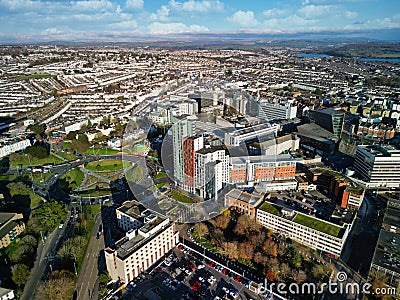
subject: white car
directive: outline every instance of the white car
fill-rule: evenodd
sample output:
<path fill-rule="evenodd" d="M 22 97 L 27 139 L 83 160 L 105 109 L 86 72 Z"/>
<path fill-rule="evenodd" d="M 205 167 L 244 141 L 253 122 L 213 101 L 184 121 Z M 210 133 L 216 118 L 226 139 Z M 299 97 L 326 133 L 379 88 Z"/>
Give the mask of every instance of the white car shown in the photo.
<path fill-rule="evenodd" d="M 229 295 L 229 293 L 230 293 L 228 288 L 226 287 L 222 287 L 222 289 L 225 293 Z"/>
<path fill-rule="evenodd" d="M 203 283 L 205 282 L 205 278 L 201 277 L 199 277 L 198 280 Z"/>
<path fill-rule="evenodd" d="M 207 281 L 211 284 L 213 284 L 216 280 L 212 275 L 210 278 L 209 277 Z"/>
<path fill-rule="evenodd" d="M 202 269 L 206 267 L 202 264 L 201 264 L 197 266 L 197 269 Z"/>
<path fill-rule="evenodd" d="M 229 294 L 234 298 L 236 299 L 239 295 L 238 291 L 233 289 L 232 289 Z"/>

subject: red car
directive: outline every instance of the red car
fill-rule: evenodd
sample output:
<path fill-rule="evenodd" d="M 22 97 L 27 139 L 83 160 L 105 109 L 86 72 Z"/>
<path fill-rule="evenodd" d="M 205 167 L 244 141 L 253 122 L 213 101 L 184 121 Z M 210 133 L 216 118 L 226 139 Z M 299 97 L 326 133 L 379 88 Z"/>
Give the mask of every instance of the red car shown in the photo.
<path fill-rule="evenodd" d="M 198 287 L 194 285 L 192 285 L 191 288 L 192 290 L 197 291 L 198 289 Z"/>
<path fill-rule="evenodd" d="M 183 250 L 183 246 L 181 245 L 179 245 L 178 248 L 178 250 L 182 251 Z"/>
<path fill-rule="evenodd" d="M 159 272 L 163 272 L 162 268 L 158 267 L 155 269 Z"/>
<path fill-rule="evenodd" d="M 222 271 L 222 272 L 225 276 L 227 273 L 227 269 L 224 268 Z"/>
<path fill-rule="evenodd" d="M 235 279 L 235 282 L 241 282 L 242 280 L 242 279 L 240 275 L 237 275 Z"/>
<path fill-rule="evenodd" d="M 193 264 L 189 264 L 188 267 L 192 270 L 194 271 L 196 268 Z"/>
<path fill-rule="evenodd" d="M 214 265 L 214 262 L 210 262 L 209 265 L 211 267 L 215 266 Z"/>

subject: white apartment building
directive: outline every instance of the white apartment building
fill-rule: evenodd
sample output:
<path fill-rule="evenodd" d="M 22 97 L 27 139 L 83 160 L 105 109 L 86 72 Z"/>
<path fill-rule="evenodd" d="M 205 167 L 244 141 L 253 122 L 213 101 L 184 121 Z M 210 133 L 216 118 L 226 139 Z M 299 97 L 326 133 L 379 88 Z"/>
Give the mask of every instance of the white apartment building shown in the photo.
<path fill-rule="evenodd" d="M 105 248 L 105 254 L 107 270 L 113 280 L 121 280 L 126 283 L 138 276 L 141 272 L 145 271 L 172 249 L 179 242 L 179 238 L 175 223 L 145 208 L 135 201 L 126 201 L 117 211 L 118 225 L 124 230 L 128 229 L 125 237 L 115 243 L 115 246 Z"/>
<path fill-rule="evenodd" d="M 299 212 L 266 202 L 257 208 L 256 218 L 259 223 L 275 232 L 283 235 L 311 248 L 323 251 L 334 256 L 339 257 L 341 253 L 351 227 L 351 225 L 347 225 L 340 226 Z M 324 231 L 318 230 L 322 227 Z"/>
<path fill-rule="evenodd" d="M 197 194 L 206 199 L 211 198 L 219 191 L 223 188 L 225 184 L 229 182 L 229 157 L 223 148 L 217 146 L 215 147 L 206 147 L 195 152 L 195 177 Z"/>
<path fill-rule="evenodd" d="M 7 288 L 0 287 L 0 300 L 6 300 L 15 299 L 14 291 L 10 289 L 5 289 Z"/>
<path fill-rule="evenodd" d="M 4 157 L 13 153 L 23 150 L 29 146 L 31 145 L 31 143 L 29 139 L 23 139 L 19 140 L 17 139 L 15 140 L 4 140 L 0 141 L 0 158 Z"/>
<path fill-rule="evenodd" d="M 232 132 L 225 133 L 224 141 L 225 145 L 230 146 L 239 146 L 241 142 L 250 141 L 256 141 L 259 137 L 268 135 L 272 135 L 276 136 L 279 128 L 279 124 L 273 124 L 265 123 L 249 127 Z"/>
<path fill-rule="evenodd" d="M 390 187 L 400 187 L 400 150 L 392 146 L 378 146 L 376 145 L 368 146 L 361 145 L 357 147 L 354 164 L 355 171 L 367 182 L 369 187 L 377 187 L 381 186 Z"/>

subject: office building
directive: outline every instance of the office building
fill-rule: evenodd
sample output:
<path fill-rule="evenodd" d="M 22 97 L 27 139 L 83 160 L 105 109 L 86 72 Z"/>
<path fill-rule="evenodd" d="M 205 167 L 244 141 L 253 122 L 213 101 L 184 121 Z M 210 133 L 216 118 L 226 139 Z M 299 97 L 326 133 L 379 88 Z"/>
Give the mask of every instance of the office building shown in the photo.
<path fill-rule="evenodd" d="M 225 133 L 224 141 L 225 145 L 230 146 L 239 146 L 242 142 L 249 143 L 254 142 L 259 140 L 259 139 L 264 137 L 269 136 L 275 137 L 279 128 L 278 124 L 263 123 L 263 124 L 256 125 L 251 127 L 244 128 L 236 131 Z"/>
<path fill-rule="evenodd" d="M 297 111 L 297 106 L 289 103 L 281 104 L 283 103 L 273 103 L 262 101 L 264 102 L 260 102 L 260 107 L 259 116 L 263 119 L 270 121 L 271 120 L 282 119 L 286 120 L 289 119 L 293 119 L 296 117 Z"/>
<path fill-rule="evenodd" d="M 400 187 L 400 150 L 393 146 L 381 146 L 377 145 L 367 146 L 361 145 L 357 147 L 354 164 L 355 170 L 363 180 L 367 181 L 369 187 Z"/>
<path fill-rule="evenodd" d="M 118 225 L 124 230 L 130 228 L 126 233 L 126 236 L 116 242 L 114 246 L 105 248 L 105 255 L 107 270 L 113 280 L 120 280 L 127 283 L 136 277 L 142 272 L 147 270 L 152 266 L 174 247 L 178 242 L 178 234 L 175 223 L 164 217 L 148 209 L 144 209 L 135 201 L 127 201 L 118 209 L 119 213 Z"/>
<path fill-rule="evenodd" d="M 343 128 L 345 113 L 339 110 L 336 110 L 332 108 L 326 108 L 324 109 L 318 110 L 310 112 L 310 118 L 314 120 L 315 123 L 324 128 L 333 134 L 333 138 L 337 139 L 341 137 L 341 135 Z"/>
<path fill-rule="evenodd" d="M 271 183 L 275 181 L 284 181 L 294 179 L 296 170 L 296 161 L 289 155 L 282 155 L 278 156 L 272 155 L 266 155 L 263 156 L 234 157 L 230 158 L 230 182 L 233 184 L 246 184 L 251 186 L 256 183 L 267 182 Z"/>
<path fill-rule="evenodd" d="M 339 225 L 319 219 L 314 216 L 309 215 L 296 211 L 291 208 L 282 206 L 268 202 L 265 202 L 257 208 L 256 218 L 259 223 L 277 233 L 283 235 L 309 247 L 323 252 L 323 253 L 339 257 L 341 253 L 348 234 L 351 228 L 351 224 L 347 224 Z"/>

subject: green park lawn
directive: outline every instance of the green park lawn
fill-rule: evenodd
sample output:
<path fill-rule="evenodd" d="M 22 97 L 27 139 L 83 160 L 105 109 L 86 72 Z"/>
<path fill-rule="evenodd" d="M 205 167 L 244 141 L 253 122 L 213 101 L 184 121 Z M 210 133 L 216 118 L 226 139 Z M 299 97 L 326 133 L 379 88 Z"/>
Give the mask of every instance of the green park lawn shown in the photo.
<path fill-rule="evenodd" d="M 188 196 L 181 193 L 175 190 L 171 190 L 171 194 L 172 198 L 173 198 L 178 201 L 184 203 L 193 203 L 193 199 Z"/>
<path fill-rule="evenodd" d="M 69 161 L 73 161 L 77 159 L 77 156 L 71 153 L 63 152 L 57 152 L 56 154 L 65 159 Z"/>
<path fill-rule="evenodd" d="M 143 178 L 144 174 L 144 170 L 139 166 L 135 166 L 127 171 L 125 175 L 127 181 L 132 182 L 137 182 L 141 180 Z"/>
<path fill-rule="evenodd" d="M 127 161 L 117 160 L 105 160 L 101 161 L 89 162 L 85 167 L 86 169 L 94 171 L 111 171 L 120 170 L 128 167 L 132 164 L 131 163 Z"/>
<path fill-rule="evenodd" d="M 26 154 L 21 154 L 15 153 L 11 155 L 10 154 L 10 159 L 11 165 L 16 166 L 20 165 L 29 166 L 37 166 L 47 164 L 60 164 L 64 162 L 51 154 L 46 158 L 40 159 L 30 156 Z"/>
<path fill-rule="evenodd" d="M 80 170 L 78 168 L 74 168 L 64 175 L 62 178 L 65 179 L 68 184 L 68 188 L 72 190 L 78 188 L 81 184 L 84 178 L 84 173 Z"/>
<path fill-rule="evenodd" d="M 97 149 L 88 149 L 86 152 L 87 154 L 92 155 L 110 155 L 119 153 L 122 151 L 112 149 L 104 148 L 101 148 Z"/>

